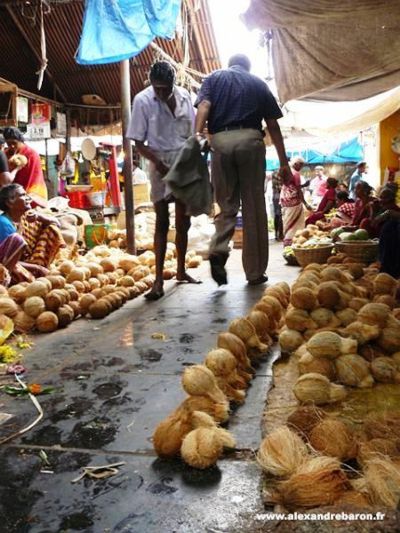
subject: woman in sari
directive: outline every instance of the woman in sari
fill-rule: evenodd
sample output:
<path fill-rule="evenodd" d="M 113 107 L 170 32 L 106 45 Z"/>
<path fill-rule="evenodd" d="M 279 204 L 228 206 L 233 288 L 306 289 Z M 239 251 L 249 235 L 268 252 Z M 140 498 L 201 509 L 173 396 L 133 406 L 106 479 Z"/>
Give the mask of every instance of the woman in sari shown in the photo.
<path fill-rule="evenodd" d="M 373 189 L 367 182 L 360 180 L 355 187 L 355 193 L 357 198 L 355 202 L 353 219 L 348 227 L 348 231 L 353 231 L 359 228 L 364 229 L 369 233 L 370 237 L 376 236 L 374 230 L 371 225 L 371 223 L 376 214 L 379 207 L 379 201 L 372 195 Z"/>
<path fill-rule="evenodd" d="M 350 199 L 347 191 L 339 190 L 336 194 L 336 212 L 335 216 L 331 219 L 329 223 L 323 227 L 325 231 L 344 226 L 350 224 L 354 216 L 355 206 L 354 200 Z"/>
<path fill-rule="evenodd" d="M 20 167 L 15 175 L 13 182 L 21 185 L 32 199 L 34 206 L 38 205 L 42 207 L 46 206 L 48 197 L 46 184 L 44 178 L 39 155 L 36 151 L 29 147 L 25 144 L 23 135 L 18 128 L 12 127 L 8 127 L 3 130 L 3 135 L 8 145 L 7 156 L 9 160 L 17 154 L 23 156 L 27 159 L 27 164 Z"/>
<path fill-rule="evenodd" d="M 304 160 L 299 157 L 292 162 L 292 176 L 283 180 L 280 196 L 280 202 L 282 209 L 283 230 L 284 236 L 283 242 L 284 246 L 290 246 L 296 232 L 300 229 L 304 229 L 305 223 L 303 204 L 309 209 L 311 208 L 305 202 L 301 186 L 301 180 L 300 171 L 304 164 Z"/>
<path fill-rule="evenodd" d="M 36 277 L 46 275 L 49 267 L 61 247 L 65 246 L 57 221 L 36 211 L 31 209 L 31 200 L 24 189 L 19 184 L 13 183 L 4 187 L 0 190 L 0 208 L 3 212 L 0 216 L 0 262 L 8 271 L 12 282 L 17 283 L 21 281 L 31 281 Z"/>
<path fill-rule="evenodd" d="M 327 188 L 319 205 L 318 206 L 317 210 L 306 219 L 306 225 L 313 224 L 320 220 L 323 220 L 325 216 L 329 211 L 335 207 L 336 203 L 336 189 L 338 182 L 335 178 L 329 177 L 326 182 Z"/>

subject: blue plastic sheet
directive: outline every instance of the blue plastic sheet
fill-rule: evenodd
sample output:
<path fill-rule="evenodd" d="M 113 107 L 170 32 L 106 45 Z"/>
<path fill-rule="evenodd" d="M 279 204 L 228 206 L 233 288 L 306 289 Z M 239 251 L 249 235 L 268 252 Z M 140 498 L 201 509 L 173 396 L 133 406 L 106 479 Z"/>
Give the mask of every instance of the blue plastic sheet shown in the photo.
<path fill-rule="evenodd" d="M 76 59 L 79 64 L 89 65 L 116 62 L 138 55 L 155 37 L 172 38 L 175 30 L 177 18 L 180 12 L 181 0 L 86 0 L 82 33 Z"/>
<path fill-rule="evenodd" d="M 287 154 L 291 157 L 300 156 L 309 164 L 317 165 L 320 164 L 340 164 L 361 161 L 364 157 L 363 147 L 358 142 L 357 137 L 339 144 L 331 153 L 325 153 L 318 151 L 318 148 L 312 149 L 307 149 L 287 150 Z M 274 170 L 279 168 L 279 161 L 277 157 L 273 156 L 274 157 L 267 157 L 267 170 Z"/>

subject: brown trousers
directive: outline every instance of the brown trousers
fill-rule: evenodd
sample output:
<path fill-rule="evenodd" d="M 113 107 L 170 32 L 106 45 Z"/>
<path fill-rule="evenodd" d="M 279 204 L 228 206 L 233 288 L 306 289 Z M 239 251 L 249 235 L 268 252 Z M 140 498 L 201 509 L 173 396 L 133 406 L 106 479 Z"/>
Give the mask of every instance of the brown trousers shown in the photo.
<path fill-rule="evenodd" d="M 264 274 L 268 264 L 268 224 L 264 193 L 265 169 L 265 147 L 262 135 L 259 131 L 252 129 L 240 129 L 217 133 L 211 137 L 211 145 L 214 150 L 212 160 L 212 179 L 215 195 L 215 199 L 222 211 L 215 219 L 216 232 L 213 237 L 210 246 L 210 254 L 220 254 L 227 255 L 229 251 L 229 244 L 235 229 L 236 218 L 241 202 L 242 207 L 243 229 L 243 242 L 242 261 L 247 280 L 255 280 Z"/>

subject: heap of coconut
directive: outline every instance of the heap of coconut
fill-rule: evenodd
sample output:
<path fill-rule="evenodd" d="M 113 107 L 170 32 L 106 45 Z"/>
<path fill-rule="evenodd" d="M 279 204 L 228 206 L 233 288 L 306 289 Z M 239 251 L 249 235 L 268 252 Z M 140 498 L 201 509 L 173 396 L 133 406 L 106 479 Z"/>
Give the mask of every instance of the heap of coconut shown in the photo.
<path fill-rule="evenodd" d="M 384 416 L 369 415 L 362 425 L 355 428 L 351 420 L 346 420 L 345 410 L 340 411 L 340 402 L 345 402 L 349 390 L 368 388 L 380 383 L 400 384 L 400 306 L 397 300 L 398 281 L 390 276 L 379 272 L 377 265 L 365 266 L 348 262 L 344 264 L 331 262 L 327 265 L 308 264 L 291 288 L 291 297 L 279 338 L 282 352 L 291 353 L 296 359 L 300 376 L 294 385 L 293 392 L 300 405 L 287 419 L 287 423 L 266 436 L 259 447 L 258 460 L 263 470 L 278 480 L 267 499 L 268 504 L 289 510 L 309 509 L 329 505 L 340 506 L 346 504 L 360 508 L 397 509 L 400 502 L 400 414 L 387 412 Z M 323 406 L 338 402 L 334 416 L 323 411 Z"/>
<path fill-rule="evenodd" d="M 103 318 L 123 305 L 126 301 L 134 298 L 150 289 L 154 283 L 155 255 L 151 250 L 137 256 L 101 245 L 94 248 L 86 255 L 74 260 L 63 260 L 53 265 L 48 276 L 36 279 L 33 283 L 23 282 L 6 289 L 0 286 L 0 313 L 12 319 L 14 323 L 14 331 L 28 333 L 34 330 L 41 332 L 51 332 L 64 327 L 80 316 L 98 319 Z M 172 279 L 176 274 L 175 246 L 169 245 L 167 251 L 164 272 L 164 279 Z M 188 251 L 186 264 L 189 268 L 199 266 L 202 257 L 196 256 L 195 251 Z"/>
<path fill-rule="evenodd" d="M 180 455 L 184 461 L 192 467 L 203 469 L 214 465 L 225 449 L 235 448 L 235 442 L 231 434 L 218 425 L 228 421 L 230 412 L 230 402 L 241 405 L 245 401 L 247 388 L 255 373 L 254 366 L 260 359 L 266 355 L 283 322 L 284 311 L 289 304 L 290 288 L 284 281 L 267 288 L 261 298 L 246 316 L 232 320 L 227 331 L 220 333 L 217 338 L 216 347 L 207 354 L 203 364 L 190 367 L 185 370 L 182 377 L 182 386 L 188 396 L 179 407 L 156 427 L 153 437 L 153 443 L 156 453 L 161 457 L 170 457 Z"/>

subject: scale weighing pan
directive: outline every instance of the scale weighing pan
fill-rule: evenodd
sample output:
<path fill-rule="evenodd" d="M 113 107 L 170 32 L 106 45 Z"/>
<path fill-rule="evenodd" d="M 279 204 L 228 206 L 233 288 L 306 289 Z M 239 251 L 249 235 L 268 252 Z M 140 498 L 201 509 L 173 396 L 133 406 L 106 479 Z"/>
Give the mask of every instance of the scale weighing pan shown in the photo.
<path fill-rule="evenodd" d="M 95 144 L 93 140 L 89 138 L 87 138 L 82 141 L 81 147 L 81 151 L 83 156 L 85 160 L 91 161 L 95 159 L 96 157 L 96 152 L 97 152 Z"/>

